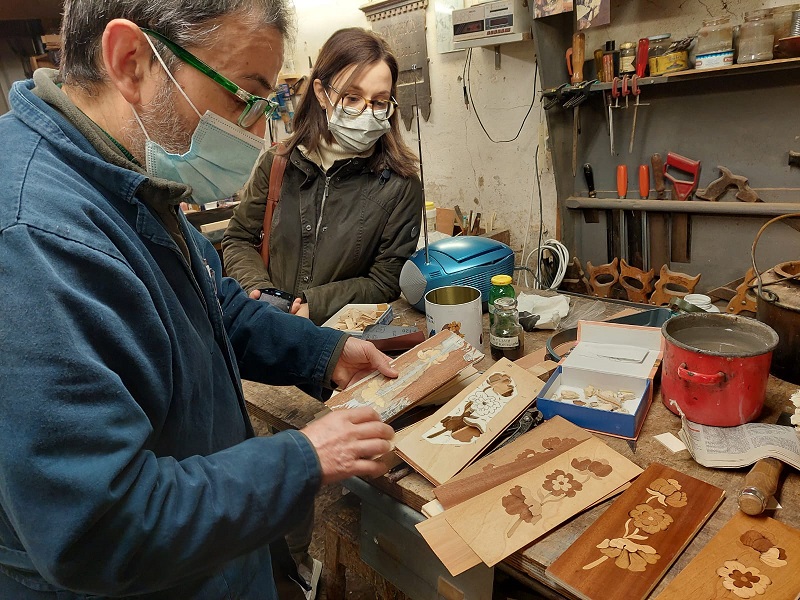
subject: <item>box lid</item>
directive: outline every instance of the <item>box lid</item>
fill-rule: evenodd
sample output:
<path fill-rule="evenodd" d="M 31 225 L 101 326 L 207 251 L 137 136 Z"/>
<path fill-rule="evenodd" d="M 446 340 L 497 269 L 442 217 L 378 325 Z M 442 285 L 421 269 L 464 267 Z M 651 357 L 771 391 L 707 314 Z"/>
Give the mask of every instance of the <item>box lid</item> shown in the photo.
<path fill-rule="evenodd" d="M 578 343 L 562 363 L 565 368 L 578 368 L 594 371 L 645 378 L 649 377 L 657 360 L 661 358 L 662 353 L 663 339 L 660 328 L 636 326 L 602 322 L 578 321 Z"/>

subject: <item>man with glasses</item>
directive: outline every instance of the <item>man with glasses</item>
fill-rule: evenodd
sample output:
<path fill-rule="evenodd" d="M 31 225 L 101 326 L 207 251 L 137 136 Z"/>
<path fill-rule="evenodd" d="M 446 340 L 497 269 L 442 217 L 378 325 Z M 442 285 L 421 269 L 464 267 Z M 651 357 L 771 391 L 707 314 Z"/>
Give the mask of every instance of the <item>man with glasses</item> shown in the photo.
<path fill-rule="evenodd" d="M 31 81 L 15 83 L 10 96 L 11 112 L 0 119 L 0 176 L 0 296 L 6 316 L 0 325 L 2 379 L 0 434 L 0 597 L 13 599 L 122 597 L 178 599 L 199 598 L 277 598 L 270 561 L 289 557 L 281 537 L 309 510 L 319 485 L 355 475 L 379 475 L 383 468 L 370 459 L 389 450 L 392 431 L 369 410 L 331 413 L 301 431 L 254 438 L 241 393 L 240 376 L 267 383 L 346 385 L 366 369 L 396 375 L 372 345 L 311 324 L 249 298 L 222 271 L 214 249 L 189 226 L 177 207 L 181 201 L 205 202 L 227 196 L 244 183 L 259 153 L 290 23 L 283 0 L 66 0 L 62 34 L 64 51 L 61 72 L 38 70 Z"/>

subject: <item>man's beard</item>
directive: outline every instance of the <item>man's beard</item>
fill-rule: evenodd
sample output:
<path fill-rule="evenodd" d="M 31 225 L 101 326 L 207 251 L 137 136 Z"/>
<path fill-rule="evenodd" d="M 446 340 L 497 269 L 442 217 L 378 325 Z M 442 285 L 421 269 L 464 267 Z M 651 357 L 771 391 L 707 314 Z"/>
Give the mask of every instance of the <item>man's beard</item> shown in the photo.
<path fill-rule="evenodd" d="M 150 103 L 143 105 L 138 114 L 141 123 L 151 140 L 172 154 L 184 154 L 189 150 L 192 135 L 195 127 L 187 123 L 176 108 L 177 104 L 185 101 L 174 88 L 175 84 L 165 77 Z M 123 134 L 125 145 L 141 163 L 145 165 L 145 145 L 146 137 L 144 132 L 135 119 L 131 118 L 130 122 L 125 126 Z"/>

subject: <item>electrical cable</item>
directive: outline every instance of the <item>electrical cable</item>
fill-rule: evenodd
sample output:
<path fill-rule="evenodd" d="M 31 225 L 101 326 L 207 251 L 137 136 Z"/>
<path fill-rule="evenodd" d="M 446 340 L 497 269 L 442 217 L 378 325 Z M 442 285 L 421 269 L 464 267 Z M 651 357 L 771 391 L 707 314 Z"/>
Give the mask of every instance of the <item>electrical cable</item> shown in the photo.
<path fill-rule="evenodd" d="M 529 210 L 526 222 L 527 224 L 521 255 L 521 262 L 524 262 L 527 248 L 530 237 L 532 212 L 534 200 L 534 189 L 532 186 L 531 193 L 531 197 L 529 205 Z M 536 82 L 538 70 L 538 56 L 535 60 L 535 70 L 534 83 Z M 526 271 L 524 276 L 526 287 L 530 287 L 528 279 L 528 272 Z M 535 156 L 538 156 L 540 146 L 538 142 L 535 149 Z M 540 110 L 540 128 L 542 121 L 543 111 Z M 536 176 L 538 182 L 539 174 L 537 171 Z M 536 94 L 536 87 L 534 87 L 534 94 Z M 466 93 L 466 86 L 465 88 L 465 95 Z"/>
<path fill-rule="evenodd" d="M 532 255 L 537 254 L 537 266 L 535 279 L 539 289 L 555 290 L 559 287 L 565 276 L 570 258 L 568 249 L 560 241 L 553 239 L 548 239 L 536 249 L 531 251 L 523 265 L 527 273 L 534 271 L 527 266 Z"/>
<path fill-rule="evenodd" d="M 533 93 L 531 102 L 516 135 L 513 138 L 505 140 L 495 140 L 488 132 L 477 110 L 472 97 L 471 88 L 471 79 L 470 74 L 471 68 L 472 48 L 468 48 L 465 60 L 465 65 L 462 74 L 462 83 L 466 81 L 465 98 L 465 102 L 468 99 L 481 128 L 490 141 L 497 144 L 514 142 L 518 139 L 525 124 L 536 102 L 536 91 L 538 68 L 534 71 Z"/>

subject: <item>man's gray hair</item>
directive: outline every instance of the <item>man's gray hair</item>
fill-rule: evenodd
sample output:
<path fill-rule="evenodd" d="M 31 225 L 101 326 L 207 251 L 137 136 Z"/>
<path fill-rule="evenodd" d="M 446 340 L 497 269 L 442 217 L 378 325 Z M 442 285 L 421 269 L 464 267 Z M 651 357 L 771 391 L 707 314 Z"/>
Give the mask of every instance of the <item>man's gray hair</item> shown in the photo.
<path fill-rule="evenodd" d="M 196 47 L 214 43 L 220 19 L 230 15 L 236 15 L 241 19 L 251 21 L 255 32 L 264 27 L 274 27 L 287 42 L 293 34 L 293 10 L 287 0 L 66 0 L 62 25 L 62 51 L 61 72 L 65 83 L 82 87 L 91 87 L 105 80 L 101 64 L 101 41 L 106 25 L 112 20 L 118 18 L 126 19 L 160 33 L 183 47 Z M 170 68 L 177 60 L 170 52 L 162 53 Z"/>

